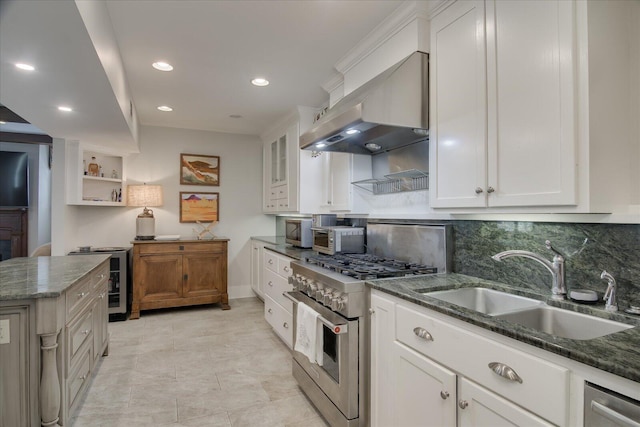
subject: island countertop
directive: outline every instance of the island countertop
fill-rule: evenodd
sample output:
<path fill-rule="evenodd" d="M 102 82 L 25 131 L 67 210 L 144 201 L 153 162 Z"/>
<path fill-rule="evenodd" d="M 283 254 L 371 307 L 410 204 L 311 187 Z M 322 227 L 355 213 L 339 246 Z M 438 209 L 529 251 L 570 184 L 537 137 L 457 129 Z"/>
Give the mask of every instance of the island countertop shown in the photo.
<path fill-rule="evenodd" d="M 0 263 L 0 301 L 39 298 L 52 298 L 59 297 L 64 291 L 86 275 L 90 271 L 109 259 L 110 254 L 98 255 L 92 254 L 88 255 L 13 258 Z"/>

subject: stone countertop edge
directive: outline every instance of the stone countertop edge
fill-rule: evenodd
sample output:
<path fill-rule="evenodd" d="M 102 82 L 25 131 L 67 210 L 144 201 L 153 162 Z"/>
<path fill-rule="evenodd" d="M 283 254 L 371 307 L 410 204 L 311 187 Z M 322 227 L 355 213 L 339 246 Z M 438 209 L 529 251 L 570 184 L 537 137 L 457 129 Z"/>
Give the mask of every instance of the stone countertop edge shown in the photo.
<path fill-rule="evenodd" d="M 251 236 L 250 239 L 260 241 L 268 244 L 275 245 L 284 245 L 286 244 L 286 240 L 285 236 Z"/>
<path fill-rule="evenodd" d="M 603 305 L 587 305 L 566 301 L 551 300 L 548 296 L 526 289 L 514 287 L 501 283 L 460 274 L 441 274 L 372 280 L 365 282 L 367 286 L 435 311 L 448 315 L 466 322 L 576 361 L 636 382 L 640 382 L 640 317 L 621 313 L 604 312 Z M 634 328 L 590 340 L 576 340 L 557 337 L 503 320 L 495 319 L 490 316 L 424 295 L 415 291 L 425 292 L 476 286 L 506 291 L 510 293 L 541 300 L 550 305 L 614 320 L 633 325 Z"/>
<path fill-rule="evenodd" d="M 286 244 L 280 244 L 278 245 L 265 245 L 265 248 L 280 254 L 294 259 L 300 261 L 302 257 L 308 254 L 315 254 L 310 248 L 301 248 L 295 247 L 291 245 Z"/>
<path fill-rule="evenodd" d="M 167 240 L 133 240 L 129 242 L 132 244 L 136 244 L 169 243 L 174 243 L 178 242 L 187 243 L 201 243 L 221 241 L 230 241 L 230 238 L 222 236 L 217 236 L 213 238 L 195 239 L 182 238 Z"/>
<path fill-rule="evenodd" d="M 13 258 L 0 263 L 0 301 L 40 298 L 56 298 L 63 294 L 65 290 L 76 283 L 89 272 L 110 258 L 110 254 L 90 254 L 86 255 Z"/>

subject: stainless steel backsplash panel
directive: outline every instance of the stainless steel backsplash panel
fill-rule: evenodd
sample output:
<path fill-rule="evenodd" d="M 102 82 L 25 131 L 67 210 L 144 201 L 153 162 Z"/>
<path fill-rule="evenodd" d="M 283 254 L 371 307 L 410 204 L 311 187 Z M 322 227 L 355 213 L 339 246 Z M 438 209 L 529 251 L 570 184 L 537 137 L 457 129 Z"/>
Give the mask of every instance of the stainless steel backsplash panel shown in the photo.
<path fill-rule="evenodd" d="M 453 248 L 452 230 L 450 225 L 417 225 L 374 223 L 367 223 L 367 253 L 382 257 L 396 259 L 436 267 L 439 273 L 452 272 Z"/>

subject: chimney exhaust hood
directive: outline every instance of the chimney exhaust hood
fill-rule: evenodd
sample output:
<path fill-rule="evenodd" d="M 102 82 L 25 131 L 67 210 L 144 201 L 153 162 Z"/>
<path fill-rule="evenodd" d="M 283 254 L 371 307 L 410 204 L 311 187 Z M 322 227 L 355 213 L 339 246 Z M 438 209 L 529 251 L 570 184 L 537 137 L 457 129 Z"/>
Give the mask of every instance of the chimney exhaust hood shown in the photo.
<path fill-rule="evenodd" d="M 428 139 L 428 54 L 421 52 L 414 53 L 374 78 L 336 103 L 312 128 L 300 137 L 300 148 L 317 151 L 330 151 L 374 155 L 410 145 Z"/>

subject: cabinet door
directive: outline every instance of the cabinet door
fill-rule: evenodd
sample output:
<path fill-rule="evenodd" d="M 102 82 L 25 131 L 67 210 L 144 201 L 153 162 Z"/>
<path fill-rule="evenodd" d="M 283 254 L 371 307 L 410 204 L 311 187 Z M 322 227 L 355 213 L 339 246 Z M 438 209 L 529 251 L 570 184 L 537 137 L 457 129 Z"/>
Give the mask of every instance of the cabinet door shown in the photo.
<path fill-rule="evenodd" d="M 29 383 L 30 369 L 30 360 L 38 358 L 31 353 L 39 354 L 39 347 L 31 348 L 32 342 L 29 337 L 32 332 L 29 328 L 30 323 L 29 306 L 18 306 L 14 307 L 0 307 L 0 326 L 4 340 L 0 344 L 0 408 L 2 415 L 2 426 L 30 426 L 36 424 L 30 420 L 30 410 L 29 406 L 33 401 L 31 393 L 37 394 L 37 390 L 32 390 Z M 40 421 L 38 416 L 38 426 Z"/>
<path fill-rule="evenodd" d="M 393 346 L 395 331 L 395 321 L 394 304 L 388 300 L 380 297 L 373 291 L 371 297 L 371 309 L 370 313 L 371 319 L 371 353 L 370 357 L 371 373 L 370 395 L 371 399 L 371 427 L 383 427 L 395 425 L 393 415 L 393 406 L 389 400 L 389 396 L 392 390 L 393 382 L 393 373 L 391 368 L 393 359 Z"/>
<path fill-rule="evenodd" d="M 195 297 L 213 295 L 218 295 L 225 292 L 224 279 L 226 276 L 226 266 L 225 257 L 220 253 L 205 253 L 201 254 L 185 254 L 183 260 L 184 283 L 182 297 Z"/>
<path fill-rule="evenodd" d="M 496 190 L 487 197 L 490 206 L 570 205 L 576 203 L 576 143 L 574 95 L 575 51 L 573 43 L 575 21 L 574 3 L 567 1 L 488 1 L 486 11 L 487 45 L 488 145 L 488 186 Z"/>
<path fill-rule="evenodd" d="M 431 21 L 430 87 L 432 92 L 430 111 L 430 203 L 432 207 L 483 207 L 486 203 L 486 128 L 487 124 L 486 109 L 486 75 L 484 22 L 485 10 L 483 1 L 455 2 Z"/>
<path fill-rule="evenodd" d="M 182 296 L 182 255 L 169 255 L 157 255 L 137 256 L 134 262 L 135 267 L 134 272 L 134 291 L 137 296 L 134 300 L 141 303 L 149 301 L 155 301 L 166 299 L 178 298 Z"/>
<path fill-rule="evenodd" d="M 264 300 L 264 296 L 262 282 L 263 255 L 264 249 L 264 244 L 253 240 L 252 245 L 251 268 L 251 286 L 253 290 L 259 298 Z"/>
<path fill-rule="evenodd" d="M 332 211 L 351 210 L 351 173 L 352 169 L 351 160 L 352 155 L 345 153 L 329 153 L 330 157 L 330 197 L 329 199 Z"/>
<path fill-rule="evenodd" d="M 459 381 L 458 403 L 459 407 L 458 425 L 461 427 L 472 426 L 511 427 L 516 426 L 531 427 L 540 426 L 553 426 L 551 424 L 529 412 L 470 381 L 461 377 Z"/>
<path fill-rule="evenodd" d="M 395 400 L 393 406 L 395 413 L 394 421 L 391 425 L 411 427 L 442 426 L 454 426 L 456 422 L 456 374 L 396 341 L 393 345 L 394 356 L 392 361 L 393 377 L 395 384 L 390 394 Z"/>

